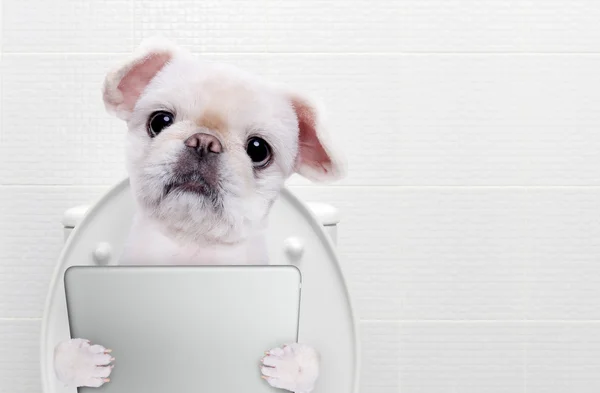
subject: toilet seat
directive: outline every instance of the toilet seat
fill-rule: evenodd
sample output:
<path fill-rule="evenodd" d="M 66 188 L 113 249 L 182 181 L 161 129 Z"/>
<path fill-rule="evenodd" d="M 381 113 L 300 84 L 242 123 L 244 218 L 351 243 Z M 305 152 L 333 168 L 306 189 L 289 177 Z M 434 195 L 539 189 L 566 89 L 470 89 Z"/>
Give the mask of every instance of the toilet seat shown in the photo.
<path fill-rule="evenodd" d="M 274 264 L 294 264 L 300 268 L 303 278 L 302 303 L 300 312 L 299 341 L 315 347 L 321 354 L 321 373 L 314 393 L 334 392 L 339 393 L 358 393 L 359 367 L 359 350 L 358 327 L 345 280 L 332 242 L 311 211 L 287 189 L 283 189 L 281 196 L 272 208 L 267 238 L 270 260 Z M 130 192 L 129 183 L 126 178 L 110 190 L 94 204 L 69 237 L 60 256 L 52 278 L 45 306 L 41 334 L 41 377 L 43 393 L 75 393 L 77 389 L 64 387 L 57 379 L 53 370 L 53 353 L 55 345 L 70 338 L 63 281 L 64 272 L 69 266 L 77 265 L 115 264 L 121 252 L 134 214 L 134 202 Z"/>

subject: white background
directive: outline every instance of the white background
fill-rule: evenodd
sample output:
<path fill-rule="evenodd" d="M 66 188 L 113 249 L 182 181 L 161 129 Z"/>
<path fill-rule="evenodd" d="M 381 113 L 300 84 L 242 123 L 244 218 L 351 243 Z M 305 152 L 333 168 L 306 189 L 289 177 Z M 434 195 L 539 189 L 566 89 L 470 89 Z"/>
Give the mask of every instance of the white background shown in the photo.
<path fill-rule="evenodd" d="M 61 214 L 68 207 L 90 201 L 124 176 L 123 149 L 124 125 L 105 114 L 99 90 L 105 70 L 147 36 L 162 34 L 211 59 L 227 61 L 314 93 L 327 104 L 332 132 L 349 158 L 349 178 L 333 186 L 316 186 L 296 177 L 289 184 L 303 199 L 330 202 L 343 210 L 339 231 L 339 248 L 361 322 L 363 358 L 362 393 L 525 393 L 597 393 L 600 388 L 600 17 L 600 1 L 588 0 L 343 0 L 170 0 L 1 0 L 0 183 L 0 393 L 39 393 L 38 336 L 44 298 L 62 241 Z"/>

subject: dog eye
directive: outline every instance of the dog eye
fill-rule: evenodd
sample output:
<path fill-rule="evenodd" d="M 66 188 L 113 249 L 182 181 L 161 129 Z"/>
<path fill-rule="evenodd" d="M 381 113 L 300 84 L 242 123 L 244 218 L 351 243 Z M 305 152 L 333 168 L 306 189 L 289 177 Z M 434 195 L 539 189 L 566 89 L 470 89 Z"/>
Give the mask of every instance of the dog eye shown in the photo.
<path fill-rule="evenodd" d="M 263 168 L 269 164 L 271 157 L 271 151 L 270 147 L 267 142 L 260 138 L 257 137 L 253 137 L 248 140 L 247 150 L 247 154 L 251 159 L 255 168 Z"/>
<path fill-rule="evenodd" d="M 148 131 L 151 138 L 157 135 L 163 130 L 171 125 L 174 121 L 174 117 L 171 113 L 164 111 L 158 111 L 151 114 L 149 118 L 148 125 Z"/>

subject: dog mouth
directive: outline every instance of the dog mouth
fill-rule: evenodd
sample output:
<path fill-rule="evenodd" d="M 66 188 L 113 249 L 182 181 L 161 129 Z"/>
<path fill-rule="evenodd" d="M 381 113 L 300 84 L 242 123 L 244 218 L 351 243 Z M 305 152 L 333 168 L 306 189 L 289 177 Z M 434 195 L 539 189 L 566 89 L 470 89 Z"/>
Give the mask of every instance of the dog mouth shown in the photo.
<path fill-rule="evenodd" d="M 213 211 L 217 212 L 222 211 L 224 207 L 219 185 L 212 185 L 201 176 L 197 174 L 183 177 L 179 176 L 164 186 L 162 200 L 166 198 L 170 195 L 174 195 L 175 199 L 179 195 L 190 195 L 198 198 L 212 206 Z"/>
<path fill-rule="evenodd" d="M 176 191 L 180 192 L 197 194 L 198 195 L 205 196 L 213 193 L 214 190 L 207 183 L 201 176 L 186 176 L 184 177 L 175 179 L 165 185 L 163 193 L 165 197 L 170 194 Z"/>

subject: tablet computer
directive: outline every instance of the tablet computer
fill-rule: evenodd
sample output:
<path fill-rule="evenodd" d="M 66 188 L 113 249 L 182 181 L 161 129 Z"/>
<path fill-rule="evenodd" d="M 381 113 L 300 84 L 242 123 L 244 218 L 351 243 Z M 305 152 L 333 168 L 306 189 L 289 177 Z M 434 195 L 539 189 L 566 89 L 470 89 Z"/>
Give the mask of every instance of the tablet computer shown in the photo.
<path fill-rule="evenodd" d="M 131 393 L 202 392 L 237 393 L 241 392 L 272 393 L 281 390 L 273 388 L 260 378 L 260 360 L 266 350 L 297 341 L 301 287 L 301 273 L 292 265 L 267 266 L 74 266 L 67 269 L 64 276 L 70 332 L 72 338 L 83 338 L 112 349 L 115 366 L 110 377 L 111 381 L 98 388 L 79 388 L 79 392 Z"/>

